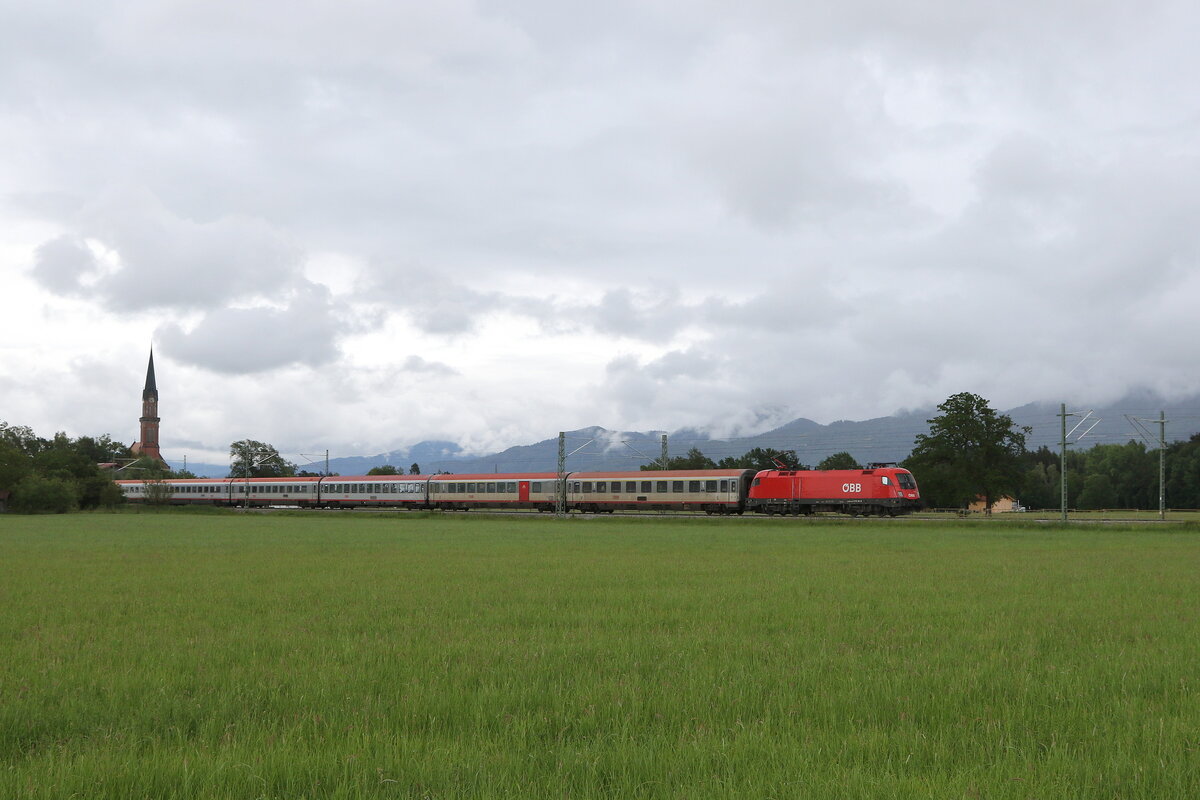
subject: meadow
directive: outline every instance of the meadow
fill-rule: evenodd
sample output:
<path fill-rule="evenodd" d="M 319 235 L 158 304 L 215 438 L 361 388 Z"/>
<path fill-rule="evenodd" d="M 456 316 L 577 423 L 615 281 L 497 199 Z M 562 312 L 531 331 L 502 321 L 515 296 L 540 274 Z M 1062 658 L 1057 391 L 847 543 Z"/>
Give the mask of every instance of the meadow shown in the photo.
<path fill-rule="evenodd" d="M 459 517 L 341 512 L 297 514 L 165 513 L 0 517 L 0 795 L 7 798 L 736 798 L 1179 798 L 1200 796 L 1200 532 L 1195 525 L 1090 526 L 976 522 Z"/>

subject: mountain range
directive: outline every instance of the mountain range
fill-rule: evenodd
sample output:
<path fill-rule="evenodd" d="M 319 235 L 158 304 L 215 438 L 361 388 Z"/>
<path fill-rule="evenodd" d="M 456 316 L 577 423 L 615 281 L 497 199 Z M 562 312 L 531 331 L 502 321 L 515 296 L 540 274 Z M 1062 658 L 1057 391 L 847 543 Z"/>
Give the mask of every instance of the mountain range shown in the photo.
<path fill-rule="evenodd" d="M 923 409 L 862 421 L 837 421 L 824 425 L 802 417 L 755 436 L 718 440 L 699 430 L 684 429 L 667 434 L 669 455 L 678 457 L 694 447 L 715 461 L 760 447 L 795 451 L 802 464 L 814 465 L 833 453 L 847 451 L 861 463 L 902 461 L 910 452 L 916 435 L 927 432 L 927 420 L 937 414 L 936 409 Z M 404 450 L 329 459 L 329 471 L 342 475 L 362 475 L 373 467 L 390 464 L 405 472 L 416 462 L 425 474 L 442 471 L 460 474 L 504 472 L 553 472 L 557 470 L 558 434 L 546 439 L 485 455 L 465 453 L 456 442 L 426 441 Z M 1139 440 L 1156 440 L 1160 410 L 1166 414 L 1166 441 L 1186 439 L 1200 431 L 1200 396 L 1169 403 L 1149 392 L 1140 392 L 1086 414 L 1090 409 L 1069 407 L 1068 430 L 1083 422 L 1067 439 L 1077 448 Z M 566 432 L 567 470 L 636 470 L 661 456 L 661 432 L 616 432 L 597 426 Z M 1045 445 L 1057 452 L 1062 432 L 1058 404 L 1032 403 L 1006 411 L 1017 425 L 1030 427 L 1026 444 L 1031 450 Z M 199 476 L 226 476 L 229 465 L 190 464 L 188 468 Z M 301 467 L 320 472 L 324 463 Z M 171 462 L 176 469 L 183 464 Z"/>

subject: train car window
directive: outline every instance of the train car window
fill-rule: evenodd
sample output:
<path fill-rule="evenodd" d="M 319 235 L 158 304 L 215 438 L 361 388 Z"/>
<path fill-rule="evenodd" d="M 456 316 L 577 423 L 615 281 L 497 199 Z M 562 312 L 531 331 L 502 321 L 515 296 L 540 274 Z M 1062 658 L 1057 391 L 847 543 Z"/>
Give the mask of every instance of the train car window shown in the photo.
<path fill-rule="evenodd" d="M 593 489 L 593 485 L 591 481 L 587 482 L 582 482 L 582 493 L 591 493 Z"/>
<path fill-rule="evenodd" d="M 652 493 L 653 489 L 652 490 L 653 483 L 650 481 L 642 481 L 640 484 L 641 487 L 640 492 L 644 494 Z"/>
<path fill-rule="evenodd" d="M 574 481 L 573 484 L 572 491 L 579 493 L 581 490 L 581 481 Z"/>
<path fill-rule="evenodd" d="M 888 477 L 889 476 L 882 476 L 881 479 L 882 484 L 886 486 L 886 485 L 890 485 L 890 481 Z"/>
<path fill-rule="evenodd" d="M 654 484 L 656 485 L 655 492 L 660 493 L 668 493 L 668 481 L 658 481 Z"/>
<path fill-rule="evenodd" d="M 542 482 L 531 482 L 530 487 L 531 493 L 542 493 Z"/>
<path fill-rule="evenodd" d="M 684 490 L 684 481 L 671 481 L 671 493 L 682 493 Z"/>
<path fill-rule="evenodd" d="M 467 482 L 467 492 L 472 494 L 477 492 L 477 484 L 473 482 Z"/>
<path fill-rule="evenodd" d="M 603 493 L 607 491 L 607 482 L 603 481 L 597 481 L 596 484 L 596 493 Z"/>
<path fill-rule="evenodd" d="M 707 480 L 705 483 L 705 491 L 711 493 L 718 492 L 718 480 Z"/>
<path fill-rule="evenodd" d="M 517 493 L 517 482 L 506 482 L 506 491 L 509 493 Z"/>
<path fill-rule="evenodd" d="M 698 480 L 688 481 L 688 492 L 693 493 L 697 493 L 701 491 L 702 482 Z"/>
<path fill-rule="evenodd" d="M 486 493 L 496 493 L 496 484 L 493 482 L 488 482 L 486 485 Z"/>
<path fill-rule="evenodd" d="M 624 491 L 627 493 L 636 493 L 637 489 L 637 481 L 626 481 Z"/>
<path fill-rule="evenodd" d="M 729 480 L 720 480 L 719 490 L 721 493 L 725 493 L 729 491 Z"/>
<path fill-rule="evenodd" d="M 446 490 L 450 493 L 457 493 L 457 484 L 451 483 L 446 485 Z"/>

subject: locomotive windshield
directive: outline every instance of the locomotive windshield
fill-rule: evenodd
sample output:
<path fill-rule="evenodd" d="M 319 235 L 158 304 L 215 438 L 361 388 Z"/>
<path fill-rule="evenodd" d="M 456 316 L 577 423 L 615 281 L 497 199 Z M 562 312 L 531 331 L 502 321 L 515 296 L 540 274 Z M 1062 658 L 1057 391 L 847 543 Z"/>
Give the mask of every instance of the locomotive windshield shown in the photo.
<path fill-rule="evenodd" d="M 910 473 L 904 472 L 897 472 L 896 475 L 900 487 L 905 490 L 915 490 L 916 486 L 915 482 Z"/>

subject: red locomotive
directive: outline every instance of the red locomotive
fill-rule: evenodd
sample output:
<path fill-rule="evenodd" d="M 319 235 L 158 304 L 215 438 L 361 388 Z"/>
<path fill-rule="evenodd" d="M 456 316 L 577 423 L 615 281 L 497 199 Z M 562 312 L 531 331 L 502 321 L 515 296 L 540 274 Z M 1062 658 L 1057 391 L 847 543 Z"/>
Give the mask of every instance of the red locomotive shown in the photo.
<path fill-rule="evenodd" d="M 915 480 L 909 471 L 892 466 L 874 465 L 869 469 L 813 471 L 787 470 L 768 470 L 757 473 L 750 488 L 747 506 L 749 510 L 767 514 L 810 515 L 817 512 L 828 511 L 860 515 L 894 516 L 913 511 L 922 505 Z"/>

